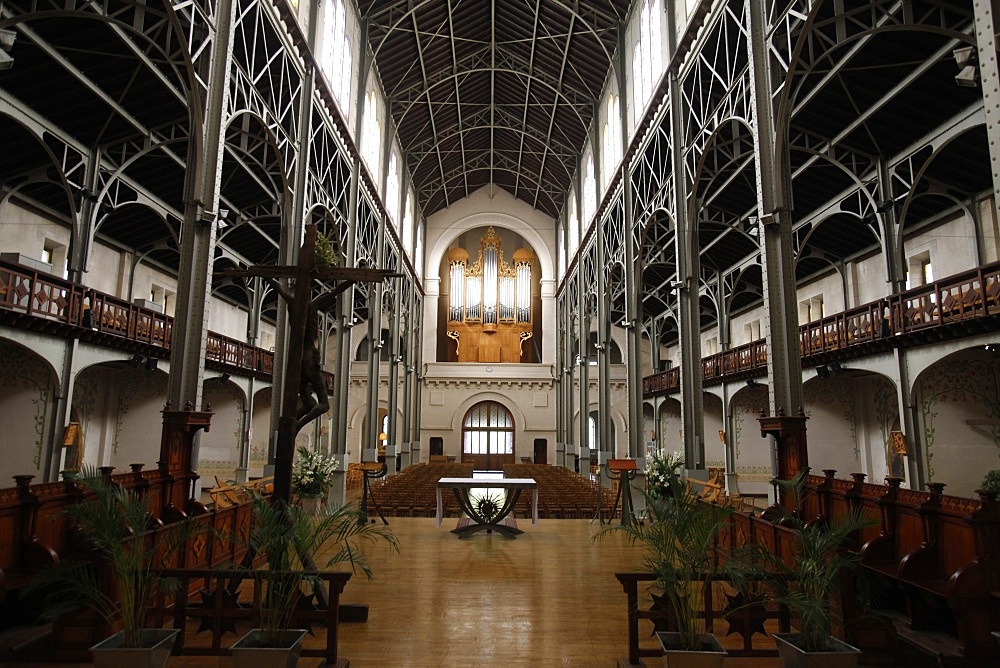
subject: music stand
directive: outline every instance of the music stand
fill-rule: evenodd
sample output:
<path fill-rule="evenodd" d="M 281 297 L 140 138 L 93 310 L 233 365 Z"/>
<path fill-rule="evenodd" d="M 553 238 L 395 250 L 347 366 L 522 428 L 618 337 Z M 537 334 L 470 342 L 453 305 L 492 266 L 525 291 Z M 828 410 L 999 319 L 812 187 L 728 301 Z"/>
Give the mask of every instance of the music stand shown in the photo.
<path fill-rule="evenodd" d="M 367 523 L 368 519 L 368 506 L 369 498 L 373 508 L 385 525 L 389 524 L 379 507 L 371 489 L 370 481 L 385 476 L 387 472 L 387 467 L 385 462 L 362 462 L 359 467 L 362 472 L 363 482 L 363 493 L 360 505 L 360 518 L 363 523 Z"/>

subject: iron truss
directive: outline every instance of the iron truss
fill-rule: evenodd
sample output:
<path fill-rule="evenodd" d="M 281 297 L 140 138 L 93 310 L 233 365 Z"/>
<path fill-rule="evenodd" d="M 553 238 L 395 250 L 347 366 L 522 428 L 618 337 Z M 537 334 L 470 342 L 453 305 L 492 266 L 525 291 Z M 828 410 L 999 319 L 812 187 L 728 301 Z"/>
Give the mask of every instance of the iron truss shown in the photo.
<path fill-rule="evenodd" d="M 1 6 L 0 28 L 17 31 L 14 67 L 0 74 L 0 181 L 4 198 L 14 198 L 71 225 L 73 249 L 84 249 L 71 264 L 82 272 L 88 269 L 87 251 L 97 238 L 172 273 L 179 270 L 184 216 L 196 205 L 198 222 L 217 225 L 214 268 L 282 263 L 282 245 L 292 224 L 293 202 L 336 243 L 347 265 L 386 266 L 412 274 L 398 239 L 373 191 L 321 75 L 311 85 L 308 73 L 315 66 L 290 7 L 282 2 L 237 0 L 231 16 L 217 16 L 217 2 L 142 3 L 119 0 L 77 2 L 9 1 Z M 226 100 L 223 111 L 221 155 L 206 154 L 202 141 L 206 103 L 214 82 L 211 55 L 221 24 L 231 30 Z M 191 173 L 218 168 L 218 202 L 188 202 Z M 242 280 L 214 279 L 214 294 L 251 309 L 253 298 Z M 364 290 L 355 295 L 355 317 L 367 316 Z M 358 201 L 350 201 L 352 175 L 359 175 Z M 261 310 L 273 314 L 275 295 L 271 292 Z M 385 224 L 384 249 L 376 243 Z M 346 257 L 348 248 L 358 248 L 357 256 Z"/>
<path fill-rule="evenodd" d="M 759 219 L 762 212 L 757 143 L 770 142 L 776 149 L 777 204 L 791 228 L 797 282 L 841 271 L 846 261 L 871 255 L 898 253 L 907 232 L 964 209 L 993 188 L 990 146 L 997 132 L 986 125 L 982 88 L 958 86 L 954 49 L 976 44 L 973 2 L 875 0 L 857 3 L 810 0 L 768 3 L 756 14 L 756 0 L 733 0 L 702 5 L 683 39 L 638 136 L 628 151 L 625 168 L 632 199 L 632 220 L 626 222 L 640 248 L 642 322 L 665 345 L 677 344 L 681 333 L 677 327 L 678 286 L 685 283 L 677 273 L 678 243 L 695 244 L 697 265 L 688 269 L 700 292 L 700 327 L 718 326 L 734 314 L 760 305 L 763 297 Z M 763 17 L 764 63 L 753 63 L 750 16 Z M 604 230 L 615 230 L 623 208 L 613 202 L 621 193 L 608 195 L 602 208 Z M 593 276 L 593 250 L 585 241 L 575 261 L 584 281 Z M 758 137 L 758 110 L 770 113 L 775 136 Z M 621 296 L 610 286 L 614 312 Z M 886 279 L 898 278 L 887 260 Z"/>

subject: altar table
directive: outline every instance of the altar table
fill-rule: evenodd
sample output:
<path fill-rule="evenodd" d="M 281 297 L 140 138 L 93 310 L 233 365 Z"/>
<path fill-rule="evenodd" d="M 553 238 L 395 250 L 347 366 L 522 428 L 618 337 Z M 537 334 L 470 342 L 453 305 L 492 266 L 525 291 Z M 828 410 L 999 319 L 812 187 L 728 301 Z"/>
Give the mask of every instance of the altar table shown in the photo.
<path fill-rule="evenodd" d="M 461 510 L 471 519 L 471 523 L 451 531 L 463 538 L 476 532 L 485 530 L 489 532 L 495 531 L 512 538 L 523 531 L 500 523 L 513 511 L 522 490 L 530 489 L 533 493 L 532 502 L 532 524 L 537 527 L 538 513 L 538 490 L 536 480 L 529 478 L 484 479 L 480 478 L 441 478 L 438 482 L 436 496 L 436 526 L 440 526 L 443 518 L 442 490 L 447 489 L 453 490 Z M 484 517 L 474 506 L 468 495 L 472 489 L 503 489 L 506 493 L 504 503 L 492 517 Z"/>

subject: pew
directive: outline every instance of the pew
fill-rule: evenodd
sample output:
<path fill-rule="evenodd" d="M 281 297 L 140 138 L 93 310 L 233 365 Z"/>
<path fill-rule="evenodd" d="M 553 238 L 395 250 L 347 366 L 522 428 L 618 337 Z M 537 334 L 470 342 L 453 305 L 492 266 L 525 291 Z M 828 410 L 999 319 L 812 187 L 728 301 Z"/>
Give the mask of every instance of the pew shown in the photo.
<path fill-rule="evenodd" d="M 19 620 L 18 625 L 38 618 L 37 602 L 27 601 L 22 595 L 23 588 L 45 565 L 92 561 L 92 553 L 67 520 L 66 507 L 86 500 L 88 493 L 71 481 L 33 484 L 34 475 L 15 476 L 17 487 L 0 490 L 0 618 L 7 620 L 7 626 L 0 625 L 0 636 L 23 634 L 12 620 Z M 246 526 L 252 521 L 252 505 L 246 502 L 224 509 L 208 512 L 192 498 L 185 509 L 187 515 L 209 527 L 204 540 L 192 541 L 184 552 L 174 555 L 173 560 L 195 568 L 210 568 L 223 563 L 239 562 L 247 548 L 238 538 L 237 527 Z M 169 501 L 175 480 L 161 470 L 143 471 L 141 465 L 133 465 L 132 471 L 113 475 L 110 468 L 103 470 L 115 483 L 144 495 L 151 513 L 147 540 L 155 541 L 164 538 L 177 511 Z M 90 659 L 89 647 L 106 635 L 107 630 L 86 614 L 62 618 L 50 626 L 31 630 L 52 635 L 51 646 L 58 648 L 55 659 L 70 661 Z"/>
<path fill-rule="evenodd" d="M 878 500 L 880 511 L 879 535 L 862 546 L 862 563 L 891 586 L 897 596 L 896 605 L 885 611 L 903 641 L 935 657 L 944 665 L 989 665 L 1000 660 L 1000 653 L 991 633 L 1000 630 L 1000 515 L 995 494 L 982 492 L 978 500 L 946 496 L 941 483 L 929 483 L 927 493 L 900 489 L 898 480 L 890 479 Z"/>
<path fill-rule="evenodd" d="M 890 595 L 884 608 L 876 611 L 878 617 L 890 623 L 901 642 L 932 659 L 939 665 L 992 666 L 1000 664 L 1000 649 L 991 634 L 1000 630 L 1000 510 L 995 493 L 980 492 L 977 500 L 944 495 L 944 483 L 928 482 L 926 491 L 902 488 L 902 479 L 888 478 L 884 484 L 866 483 L 864 474 L 852 474 L 851 481 L 835 479 L 833 470 L 824 470 L 825 477 L 810 476 L 806 516 L 821 521 L 834 519 L 853 509 L 860 509 L 879 521 L 857 537 L 863 568 L 886 587 Z M 864 643 L 849 636 L 848 642 Z"/>

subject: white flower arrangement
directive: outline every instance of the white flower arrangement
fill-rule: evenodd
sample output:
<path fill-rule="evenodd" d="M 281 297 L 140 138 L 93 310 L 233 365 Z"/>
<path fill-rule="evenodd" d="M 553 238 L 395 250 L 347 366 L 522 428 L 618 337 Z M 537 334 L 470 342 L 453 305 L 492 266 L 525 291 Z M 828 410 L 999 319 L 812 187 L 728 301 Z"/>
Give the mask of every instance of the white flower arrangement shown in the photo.
<path fill-rule="evenodd" d="M 676 480 L 679 474 L 679 469 L 684 465 L 684 455 L 680 450 L 670 453 L 658 454 L 650 459 L 645 470 L 648 492 L 651 497 L 657 498 L 669 495 L 672 480 Z"/>
<path fill-rule="evenodd" d="M 300 446 L 297 450 L 297 457 L 292 475 L 292 481 L 300 494 L 308 494 L 312 495 L 325 494 L 333 481 L 334 474 L 339 468 L 339 462 L 334 456 L 327 456 Z"/>

